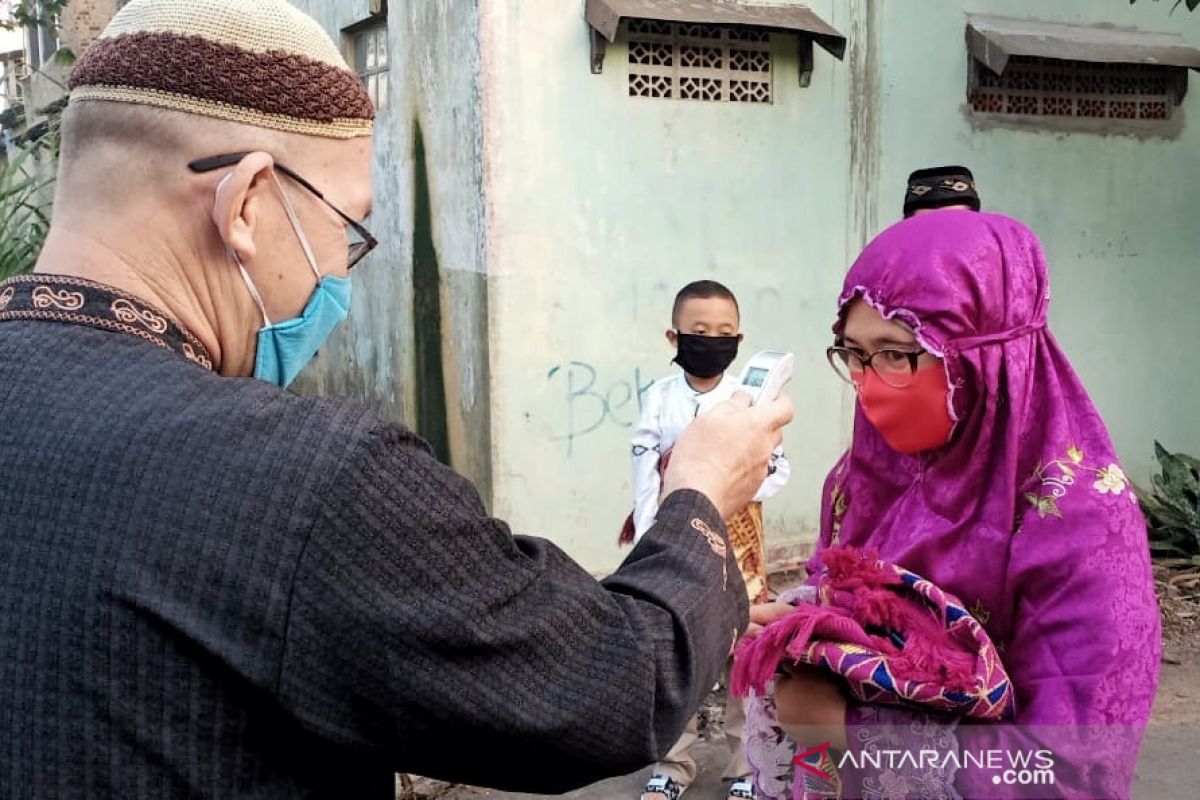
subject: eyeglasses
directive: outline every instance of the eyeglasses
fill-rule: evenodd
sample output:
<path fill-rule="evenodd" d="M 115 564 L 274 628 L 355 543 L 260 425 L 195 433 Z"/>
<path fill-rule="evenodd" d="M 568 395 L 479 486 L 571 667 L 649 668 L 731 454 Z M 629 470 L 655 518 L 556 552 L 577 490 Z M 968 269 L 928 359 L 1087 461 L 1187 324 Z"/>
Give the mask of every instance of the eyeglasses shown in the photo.
<path fill-rule="evenodd" d="M 836 374 L 846 382 L 856 386 L 860 384 L 867 369 L 871 367 L 884 383 L 895 388 L 905 388 L 912 384 L 920 356 L 928 351 L 922 348 L 913 350 L 888 348 L 869 353 L 861 349 L 835 345 L 827 349 L 827 357 Z"/>
<path fill-rule="evenodd" d="M 378 246 L 378 240 L 359 222 L 332 203 L 313 185 L 294 171 L 276 161 L 274 168 L 295 182 L 322 202 L 347 224 L 348 256 L 347 270 L 351 269 Z M 250 154 L 244 152 L 219 155 L 189 162 L 188 167 L 192 172 L 200 174 L 235 165 Z"/>

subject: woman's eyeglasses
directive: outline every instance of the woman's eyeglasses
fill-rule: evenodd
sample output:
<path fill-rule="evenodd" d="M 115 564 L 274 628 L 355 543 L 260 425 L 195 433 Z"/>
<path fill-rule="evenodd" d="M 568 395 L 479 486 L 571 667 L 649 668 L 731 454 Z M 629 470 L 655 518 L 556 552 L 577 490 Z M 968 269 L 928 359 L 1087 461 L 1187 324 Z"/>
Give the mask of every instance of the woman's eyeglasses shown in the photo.
<path fill-rule="evenodd" d="M 835 345 L 827 349 L 827 357 L 831 366 L 841 379 L 853 385 L 860 384 L 867 369 L 873 369 L 882 382 L 894 388 L 905 388 L 912 384 L 917 367 L 919 357 L 927 352 L 924 348 L 910 349 L 887 348 L 868 353 L 862 349 Z"/>

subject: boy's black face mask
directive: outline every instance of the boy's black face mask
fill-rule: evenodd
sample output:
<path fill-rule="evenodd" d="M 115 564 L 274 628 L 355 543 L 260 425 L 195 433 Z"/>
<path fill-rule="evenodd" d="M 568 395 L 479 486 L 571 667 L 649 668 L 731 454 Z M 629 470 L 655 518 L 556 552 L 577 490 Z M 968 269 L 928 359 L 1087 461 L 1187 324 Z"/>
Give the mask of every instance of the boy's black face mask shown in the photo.
<path fill-rule="evenodd" d="M 685 334 L 677 331 L 677 355 L 673 360 L 688 374 L 705 379 L 714 377 L 724 372 L 738 355 L 739 336 L 711 336 L 692 334 Z"/>

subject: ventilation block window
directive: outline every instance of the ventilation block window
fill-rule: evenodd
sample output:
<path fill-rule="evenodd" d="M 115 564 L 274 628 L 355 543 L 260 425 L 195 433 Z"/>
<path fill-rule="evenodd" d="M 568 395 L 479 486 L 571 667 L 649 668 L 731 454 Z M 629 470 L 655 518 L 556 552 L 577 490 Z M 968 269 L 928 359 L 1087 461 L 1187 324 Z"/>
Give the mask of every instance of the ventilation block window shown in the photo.
<path fill-rule="evenodd" d="M 1155 65 L 1085 62 L 1023 56 L 1011 57 L 1004 72 L 998 75 L 977 61 L 972 62 L 975 73 L 970 100 L 974 112 L 992 114 L 1081 118 L 1163 120 L 1170 119 L 1179 100 L 1176 84 L 1177 68 Z"/>
<path fill-rule="evenodd" d="M 1016 127 L 1035 127 L 1108 133 L 1137 131 L 1151 133 L 1171 130 L 1176 110 L 1188 90 L 1188 71 L 1200 68 L 1200 51 L 1188 45 L 1179 34 L 1153 32 L 1112 25 L 1078 25 L 986 15 L 968 14 L 966 32 L 969 69 L 968 98 L 973 115 L 1006 124 L 1010 119 Z"/>
<path fill-rule="evenodd" d="M 769 32 L 733 26 L 679 23 L 631 18 L 628 23 L 628 96 L 641 98 L 743 103 L 772 103 L 772 62 Z"/>

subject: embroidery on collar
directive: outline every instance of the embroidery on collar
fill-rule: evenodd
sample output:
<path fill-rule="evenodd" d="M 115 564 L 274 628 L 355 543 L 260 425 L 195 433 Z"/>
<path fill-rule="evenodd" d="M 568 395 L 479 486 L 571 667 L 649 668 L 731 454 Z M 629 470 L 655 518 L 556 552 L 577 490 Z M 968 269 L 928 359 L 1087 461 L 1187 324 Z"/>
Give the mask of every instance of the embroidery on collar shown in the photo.
<path fill-rule="evenodd" d="M 19 320 L 39 320 L 60 322 L 133 335 L 176 353 L 205 369 L 212 370 L 213 364 L 207 350 L 199 340 L 163 312 L 119 290 L 83 279 L 43 274 L 18 275 L 0 284 L 0 322 Z"/>

